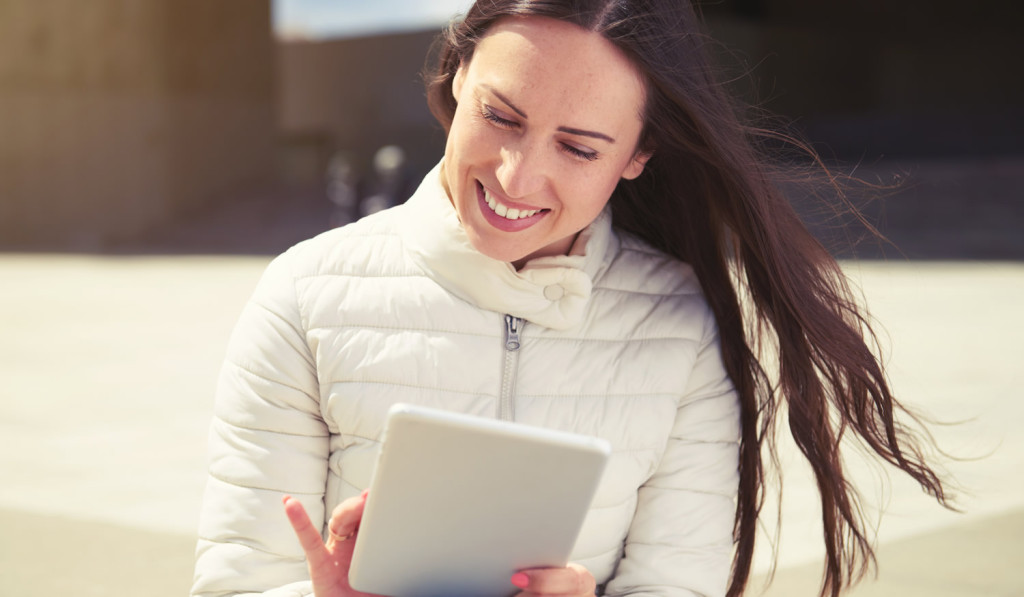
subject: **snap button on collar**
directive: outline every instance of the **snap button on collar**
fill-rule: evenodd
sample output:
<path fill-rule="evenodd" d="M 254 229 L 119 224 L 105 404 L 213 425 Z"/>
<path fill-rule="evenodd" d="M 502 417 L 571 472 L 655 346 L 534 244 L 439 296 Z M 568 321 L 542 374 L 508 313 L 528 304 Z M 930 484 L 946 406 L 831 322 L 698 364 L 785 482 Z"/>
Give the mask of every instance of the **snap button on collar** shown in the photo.
<path fill-rule="evenodd" d="M 554 301 L 560 300 L 564 296 L 565 292 L 563 287 L 557 284 L 553 284 L 545 287 L 543 292 L 545 297 L 549 300 Z"/>

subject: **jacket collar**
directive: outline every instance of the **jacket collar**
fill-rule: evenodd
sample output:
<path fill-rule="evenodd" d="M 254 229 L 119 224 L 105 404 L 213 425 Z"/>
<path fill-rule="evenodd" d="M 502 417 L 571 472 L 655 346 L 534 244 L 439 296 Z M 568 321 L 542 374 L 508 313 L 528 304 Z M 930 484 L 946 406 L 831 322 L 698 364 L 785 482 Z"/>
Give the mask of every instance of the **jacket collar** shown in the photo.
<path fill-rule="evenodd" d="M 559 330 L 571 328 L 582 321 L 592 289 L 593 280 L 597 279 L 618 251 L 618 240 L 612 231 L 610 210 L 607 206 L 591 225 L 580 233 L 568 255 L 536 258 L 518 271 L 509 263 L 496 260 L 482 254 L 472 246 L 440 181 L 440 163 L 425 178 L 418 189 L 405 205 L 405 215 L 401 218 L 403 238 L 415 261 L 449 292 L 483 309 L 509 314 L 546 327 Z"/>

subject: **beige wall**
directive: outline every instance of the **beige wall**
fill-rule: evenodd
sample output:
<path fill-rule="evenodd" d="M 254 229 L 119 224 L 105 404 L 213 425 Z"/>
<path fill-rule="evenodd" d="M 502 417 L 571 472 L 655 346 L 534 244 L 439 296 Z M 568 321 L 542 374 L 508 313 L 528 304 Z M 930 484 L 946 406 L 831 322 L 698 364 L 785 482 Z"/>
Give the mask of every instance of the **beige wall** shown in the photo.
<path fill-rule="evenodd" d="M 135 235 L 155 225 L 264 180 L 273 172 L 273 61 L 269 0 L 145 0 L 3 0 L 0 4 L 0 246 L 97 249 L 110 240 Z"/>

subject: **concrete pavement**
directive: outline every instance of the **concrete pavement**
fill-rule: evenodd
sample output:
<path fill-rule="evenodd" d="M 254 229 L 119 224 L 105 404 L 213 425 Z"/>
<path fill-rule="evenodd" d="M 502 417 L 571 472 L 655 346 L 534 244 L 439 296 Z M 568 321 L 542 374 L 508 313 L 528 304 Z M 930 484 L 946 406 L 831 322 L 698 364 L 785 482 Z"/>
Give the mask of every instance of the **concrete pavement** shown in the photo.
<path fill-rule="evenodd" d="M 879 568 L 877 577 L 869 576 L 847 594 L 851 597 L 1014 597 L 1024 595 L 1024 575 L 1021 571 L 1021 563 L 1024 559 L 1024 509 L 989 517 L 968 516 L 962 522 L 943 529 L 882 544 L 877 553 Z M 820 586 L 821 566 L 816 563 L 780 569 L 763 597 L 814 596 Z M 753 583 L 747 594 L 756 595 L 761 584 Z"/>
<path fill-rule="evenodd" d="M 0 255 L 0 595 L 183 595 L 190 584 L 193 537 L 204 479 L 206 431 L 216 375 L 230 329 L 268 257 Z M 1024 595 L 1018 562 L 1024 561 L 1024 481 L 1016 472 L 1024 469 L 1024 366 L 1023 263 L 868 263 L 848 267 L 884 327 L 882 342 L 891 357 L 891 375 L 896 390 L 908 402 L 939 419 L 967 422 L 933 428 L 943 448 L 961 457 L 985 457 L 946 463 L 969 493 L 961 502 L 966 514 L 945 513 L 899 477 L 884 491 L 872 466 L 850 464 L 882 516 L 879 581 L 858 587 L 855 597 L 962 597 Z M 820 575 L 814 563 L 820 553 L 813 486 L 788 449 L 780 570 L 768 595 L 814 595 Z M 767 556 L 761 551 L 757 570 L 766 571 Z"/>

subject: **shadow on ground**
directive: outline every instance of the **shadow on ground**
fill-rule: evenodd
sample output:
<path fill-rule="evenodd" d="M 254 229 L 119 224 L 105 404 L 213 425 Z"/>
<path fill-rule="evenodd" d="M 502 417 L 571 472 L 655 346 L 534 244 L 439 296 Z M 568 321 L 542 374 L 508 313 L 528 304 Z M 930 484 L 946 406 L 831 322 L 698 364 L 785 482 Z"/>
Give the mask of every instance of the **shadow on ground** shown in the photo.
<path fill-rule="evenodd" d="M 878 550 L 879 567 L 877 578 L 868 577 L 848 593 L 848 597 L 1004 597 L 1024 595 L 1024 575 L 1019 573 L 1020 562 L 1024 560 L 1024 544 L 1020 540 L 1024 527 L 1024 511 L 1014 511 L 954 527 L 885 544 Z M 819 564 L 801 566 L 780 571 L 763 597 L 816 596 L 820 586 L 822 568 Z M 757 578 L 752 584 L 749 594 L 758 596 L 764 578 Z"/>
<path fill-rule="evenodd" d="M 78 597 L 108 597 L 118 595 L 145 595 L 149 597 L 180 597 L 188 594 L 191 583 L 195 538 L 139 530 L 106 523 L 93 522 L 0 509 L 0 594 L 24 597 L 74 595 Z"/>
<path fill-rule="evenodd" d="M 5 531 L 0 538 L 0 589 L 6 594 L 25 596 L 74 595 L 81 597 L 104 597 L 114 595 L 143 594 L 152 597 L 178 597 L 187 594 L 191 584 L 193 537 L 149 532 L 107 524 L 3 510 L 0 514 L 0 525 Z M 1024 531 L 1024 511 L 1017 511 L 883 545 L 878 554 L 883 565 L 876 579 L 869 578 L 849 592 L 849 597 L 998 597 L 1024 594 L 1024 577 L 1017 572 L 1024 550 L 1019 538 Z M 763 597 L 815 596 L 819 588 L 821 565 L 815 564 L 780 571 Z M 760 595 L 765 577 L 754 577 L 747 594 Z"/>

